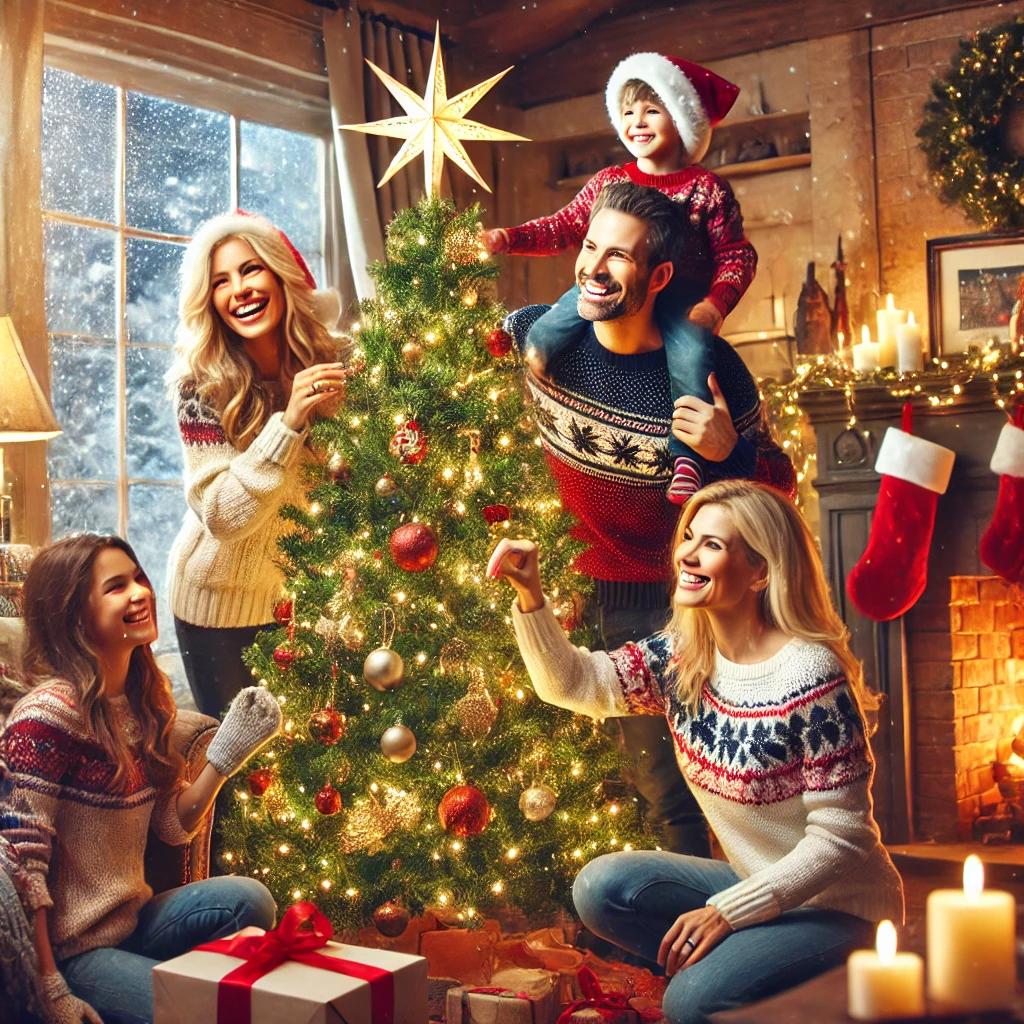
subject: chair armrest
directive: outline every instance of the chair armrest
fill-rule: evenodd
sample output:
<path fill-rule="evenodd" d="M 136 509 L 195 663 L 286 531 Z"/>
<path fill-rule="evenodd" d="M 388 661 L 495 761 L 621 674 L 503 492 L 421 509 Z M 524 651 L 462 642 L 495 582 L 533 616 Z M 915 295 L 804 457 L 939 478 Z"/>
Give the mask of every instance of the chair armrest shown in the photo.
<path fill-rule="evenodd" d="M 197 832 L 185 846 L 174 847 L 164 843 L 151 833 L 148 842 L 145 857 L 146 880 L 156 893 L 191 882 L 208 878 L 210 871 L 210 851 L 214 814 L 212 807 Z M 205 752 L 219 725 L 216 719 L 193 711 L 179 710 L 171 735 L 171 747 L 182 754 L 186 763 L 186 777 L 191 783 L 206 764 Z"/>

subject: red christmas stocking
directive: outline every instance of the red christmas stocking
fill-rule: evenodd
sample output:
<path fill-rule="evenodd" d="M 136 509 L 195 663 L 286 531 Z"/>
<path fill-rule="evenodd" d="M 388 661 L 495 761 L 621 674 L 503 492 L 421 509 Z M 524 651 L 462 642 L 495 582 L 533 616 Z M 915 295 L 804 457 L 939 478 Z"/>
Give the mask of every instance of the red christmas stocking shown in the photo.
<path fill-rule="evenodd" d="M 997 575 L 1010 582 L 1020 581 L 1024 564 L 1024 403 L 1017 408 L 1015 424 L 1009 423 L 1004 424 L 989 466 L 1000 478 L 996 509 L 992 521 L 980 542 L 979 551 L 982 562 Z"/>
<path fill-rule="evenodd" d="M 955 457 L 954 452 L 930 441 L 912 435 L 912 407 L 908 402 L 903 409 L 902 431 L 888 427 L 875 463 L 875 469 L 882 477 L 866 551 L 848 576 L 847 591 L 854 605 L 862 614 L 876 621 L 887 621 L 902 615 L 913 606 L 925 589 L 927 578 L 927 561 L 933 532 L 938 496 L 946 491 Z"/>

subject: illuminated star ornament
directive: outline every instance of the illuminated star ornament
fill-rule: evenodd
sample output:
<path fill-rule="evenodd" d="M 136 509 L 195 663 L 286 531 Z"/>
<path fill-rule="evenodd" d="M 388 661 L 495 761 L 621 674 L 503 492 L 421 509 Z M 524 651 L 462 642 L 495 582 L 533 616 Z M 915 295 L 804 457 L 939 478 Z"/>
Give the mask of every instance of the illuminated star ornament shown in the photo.
<path fill-rule="evenodd" d="M 425 165 L 426 189 L 428 197 L 439 192 L 443 161 L 445 154 L 487 191 L 491 191 L 474 166 L 460 140 L 479 141 L 531 141 L 523 137 L 468 120 L 464 116 L 512 67 L 449 99 L 441 55 L 439 23 L 424 97 L 420 97 L 368 60 L 368 64 L 405 111 L 406 116 L 393 117 L 363 124 L 344 125 L 339 128 L 406 140 L 376 187 L 381 187 L 399 170 L 422 153 Z"/>

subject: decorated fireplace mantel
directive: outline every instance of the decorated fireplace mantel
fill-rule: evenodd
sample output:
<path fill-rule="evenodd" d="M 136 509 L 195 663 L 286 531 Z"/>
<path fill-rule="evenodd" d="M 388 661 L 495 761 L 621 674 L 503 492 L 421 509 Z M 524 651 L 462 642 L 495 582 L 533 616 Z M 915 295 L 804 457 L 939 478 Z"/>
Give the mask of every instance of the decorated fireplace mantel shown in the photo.
<path fill-rule="evenodd" d="M 978 555 L 978 543 L 994 512 L 998 481 L 988 465 L 1006 414 L 996 405 L 990 380 L 978 378 L 953 388 L 950 377 L 949 397 L 937 404 L 923 391 L 904 398 L 884 384 L 854 383 L 847 394 L 843 388 L 812 387 L 800 393 L 799 404 L 815 434 L 817 445 L 815 489 L 820 500 L 820 532 L 823 558 L 840 612 L 851 630 L 853 650 L 864 663 L 867 683 L 883 695 L 878 731 L 873 740 L 878 766 L 875 788 L 876 813 L 886 842 L 908 842 L 916 835 L 943 833 L 946 824 L 932 822 L 933 799 L 913 768 L 925 760 L 931 768 L 939 750 L 951 754 L 959 736 L 932 723 L 933 708 L 956 702 L 950 614 L 952 578 L 989 576 Z M 859 613 L 846 594 L 845 581 L 866 547 L 880 479 L 873 465 L 887 427 L 900 427 L 903 404 L 909 399 L 914 405 L 914 433 L 957 453 L 949 489 L 940 499 L 928 564 L 928 585 L 922 597 L 907 614 L 891 622 L 875 623 Z M 945 382 L 928 374 L 931 395 Z M 947 822 L 950 833 L 955 832 L 956 820 Z M 950 768 L 950 786 L 957 785 Z"/>

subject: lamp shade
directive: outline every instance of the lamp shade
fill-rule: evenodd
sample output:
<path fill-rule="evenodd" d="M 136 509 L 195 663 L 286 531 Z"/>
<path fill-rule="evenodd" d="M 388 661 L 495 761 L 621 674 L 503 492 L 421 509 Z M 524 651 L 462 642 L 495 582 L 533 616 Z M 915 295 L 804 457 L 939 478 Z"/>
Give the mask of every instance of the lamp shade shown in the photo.
<path fill-rule="evenodd" d="M 44 440 L 55 437 L 62 432 L 49 402 L 43 393 L 29 365 L 10 315 L 0 317 L 0 443 Z"/>

